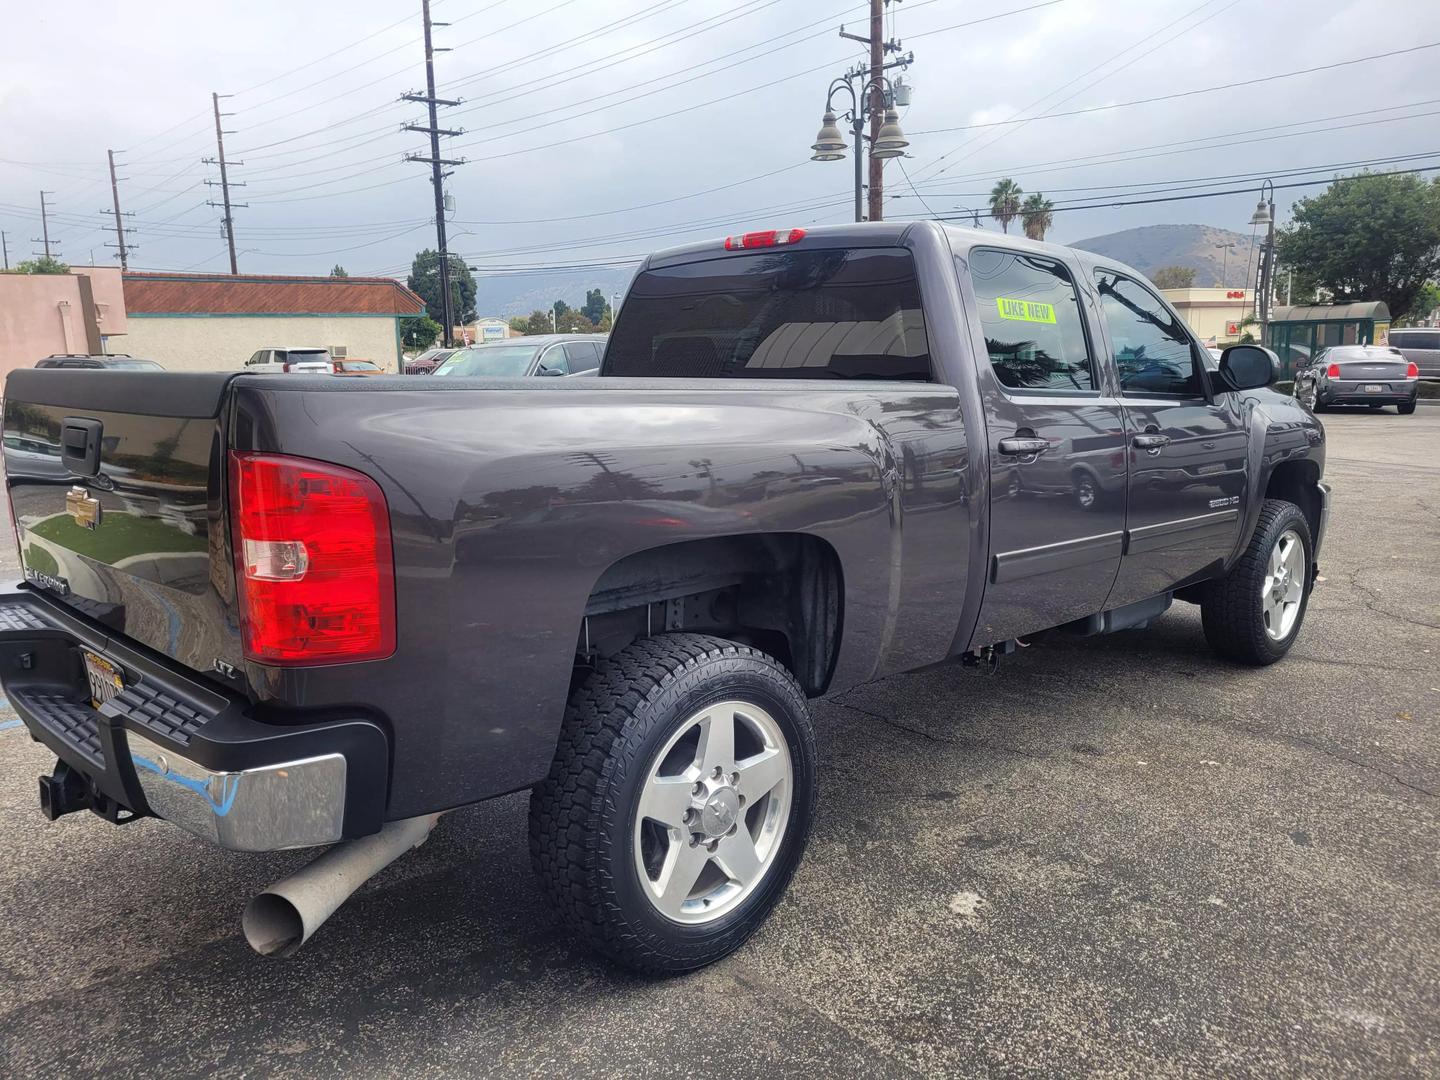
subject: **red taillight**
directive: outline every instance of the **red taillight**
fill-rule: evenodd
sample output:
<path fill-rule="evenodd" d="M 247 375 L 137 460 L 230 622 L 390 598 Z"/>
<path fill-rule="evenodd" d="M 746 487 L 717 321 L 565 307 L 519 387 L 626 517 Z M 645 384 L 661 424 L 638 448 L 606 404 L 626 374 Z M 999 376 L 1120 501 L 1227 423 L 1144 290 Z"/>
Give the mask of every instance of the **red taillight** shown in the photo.
<path fill-rule="evenodd" d="M 360 472 L 300 457 L 231 451 L 229 477 L 239 603 L 245 656 L 260 663 L 285 666 L 352 662 L 385 658 L 394 652 L 396 641 L 393 556 L 387 503 L 378 484 Z"/>
<path fill-rule="evenodd" d="M 1337 363 L 1333 363 L 1328 366 L 1327 373 L 1328 378 L 1336 379 L 1340 377 L 1340 368 Z"/>
<path fill-rule="evenodd" d="M 805 229 L 793 228 L 788 230 L 769 230 L 752 232 L 727 237 L 724 244 L 725 250 L 735 250 L 779 246 L 796 243 L 806 236 Z"/>
<path fill-rule="evenodd" d="M 1406 378 L 1415 378 L 1419 376 L 1418 364 L 1412 361 L 1407 364 Z"/>

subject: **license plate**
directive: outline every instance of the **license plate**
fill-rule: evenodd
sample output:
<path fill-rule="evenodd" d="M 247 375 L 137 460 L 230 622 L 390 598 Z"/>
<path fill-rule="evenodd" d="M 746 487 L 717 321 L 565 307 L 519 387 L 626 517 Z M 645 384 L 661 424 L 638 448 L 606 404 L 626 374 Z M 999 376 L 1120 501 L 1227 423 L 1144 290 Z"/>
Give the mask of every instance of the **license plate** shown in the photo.
<path fill-rule="evenodd" d="M 91 693 L 91 706 L 97 709 L 104 703 L 115 697 L 125 687 L 121 670 L 111 662 L 88 651 L 83 651 L 87 677 Z"/>
<path fill-rule="evenodd" d="M 1366 384 L 1364 387 L 1364 393 L 1379 393 L 1383 391 L 1383 386 L 1379 384 Z"/>

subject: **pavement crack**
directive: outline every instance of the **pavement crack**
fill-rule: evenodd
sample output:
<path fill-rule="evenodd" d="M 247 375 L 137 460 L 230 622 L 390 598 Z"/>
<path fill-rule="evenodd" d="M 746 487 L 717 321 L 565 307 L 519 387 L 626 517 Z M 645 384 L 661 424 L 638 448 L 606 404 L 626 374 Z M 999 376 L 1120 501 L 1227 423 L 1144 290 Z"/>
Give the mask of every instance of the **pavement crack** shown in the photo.
<path fill-rule="evenodd" d="M 1440 792 L 1433 791 L 1421 785 L 1409 781 L 1382 767 L 1325 746 L 1303 736 L 1281 736 L 1287 741 L 1316 751 L 1326 756 L 1379 774 L 1406 788 L 1431 798 L 1440 798 Z"/>
<path fill-rule="evenodd" d="M 1043 756 L 1009 746 L 993 743 L 983 740 L 939 735 L 849 703 L 841 697 L 829 699 L 835 704 L 892 727 L 930 742 L 940 744 L 966 746 L 1023 757 L 1033 760 L 1043 760 Z"/>
<path fill-rule="evenodd" d="M 1361 573 L 1374 568 L 1363 566 L 1352 569 L 1348 575 L 1348 584 L 1363 595 L 1362 606 L 1373 613 L 1412 626 L 1440 630 L 1440 624 L 1409 618 L 1378 606 L 1383 594 L 1378 590 L 1360 583 L 1357 579 Z"/>

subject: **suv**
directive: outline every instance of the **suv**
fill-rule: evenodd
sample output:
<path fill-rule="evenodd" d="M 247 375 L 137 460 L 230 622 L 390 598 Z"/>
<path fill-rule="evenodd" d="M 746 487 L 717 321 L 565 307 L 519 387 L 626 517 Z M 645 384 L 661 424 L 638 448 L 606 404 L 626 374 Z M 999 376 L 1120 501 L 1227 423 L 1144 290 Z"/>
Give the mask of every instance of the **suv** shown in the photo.
<path fill-rule="evenodd" d="M 434 371 L 435 376 L 493 376 L 508 377 L 596 375 L 603 357 L 607 335 L 565 335 L 529 336 L 459 349 Z"/>
<path fill-rule="evenodd" d="M 135 358 L 127 354 L 54 354 L 37 362 L 35 366 L 40 368 L 135 370 L 145 370 L 158 371 L 164 370 L 160 364 L 150 360 Z"/>
<path fill-rule="evenodd" d="M 332 359 L 328 349 L 309 347 L 293 347 L 289 348 L 270 348 L 257 351 L 246 361 L 245 368 L 246 372 L 307 373 L 328 374 L 332 372 Z"/>
<path fill-rule="evenodd" d="M 1406 360 L 1415 364 L 1421 379 L 1440 379 L 1440 327 L 1420 327 L 1392 328 L 1388 331 L 1388 345 L 1399 350 Z"/>

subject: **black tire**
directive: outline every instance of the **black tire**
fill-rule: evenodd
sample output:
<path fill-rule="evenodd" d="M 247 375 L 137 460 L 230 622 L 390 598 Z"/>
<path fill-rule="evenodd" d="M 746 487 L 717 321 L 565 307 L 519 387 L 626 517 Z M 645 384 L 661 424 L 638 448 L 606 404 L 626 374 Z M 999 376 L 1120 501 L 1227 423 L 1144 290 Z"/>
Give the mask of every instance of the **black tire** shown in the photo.
<path fill-rule="evenodd" d="M 1252 537 L 1244 553 L 1225 577 L 1208 583 L 1201 602 L 1203 631 L 1209 645 L 1220 655 L 1235 662 L 1261 667 L 1280 660 L 1291 648 L 1302 626 L 1310 595 L 1314 547 L 1307 520 L 1298 506 L 1283 500 L 1267 499 L 1264 503 Z M 1262 609 L 1262 598 L 1271 552 L 1284 534 L 1292 530 L 1299 536 L 1303 549 L 1303 580 L 1298 612 L 1288 634 L 1278 641 L 1266 631 Z"/>
<path fill-rule="evenodd" d="M 1313 413 L 1322 411 L 1323 407 L 1318 400 L 1318 393 L 1316 389 L 1313 385 L 1309 385 L 1302 391 L 1296 395 L 1301 404 Z"/>
<path fill-rule="evenodd" d="M 1415 412 L 1417 405 L 1417 401 L 1411 401 L 1406 403 L 1402 403 L 1398 405 L 1398 413 L 1401 415 L 1410 415 Z"/>
<path fill-rule="evenodd" d="M 816 753 L 808 705 L 798 682 L 775 658 L 748 646 L 709 635 L 677 633 L 637 641 L 597 666 L 571 695 L 556 756 L 546 779 L 531 792 L 529 837 L 533 868 L 568 929 L 600 953 L 625 966 L 647 974 L 679 974 L 715 962 L 738 948 L 763 922 L 780 899 L 803 854 L 814 810 Z M 708 705 L 733 699 L 761 706 L 783 730 L 793 770 L 789 813 L 773 860 L 748 896 L 712 922 L 695 925 L 670 920 L 644 894 L 635 863 L 635 826 L 639 794 L 657 754 L 684 723 Z"/>

